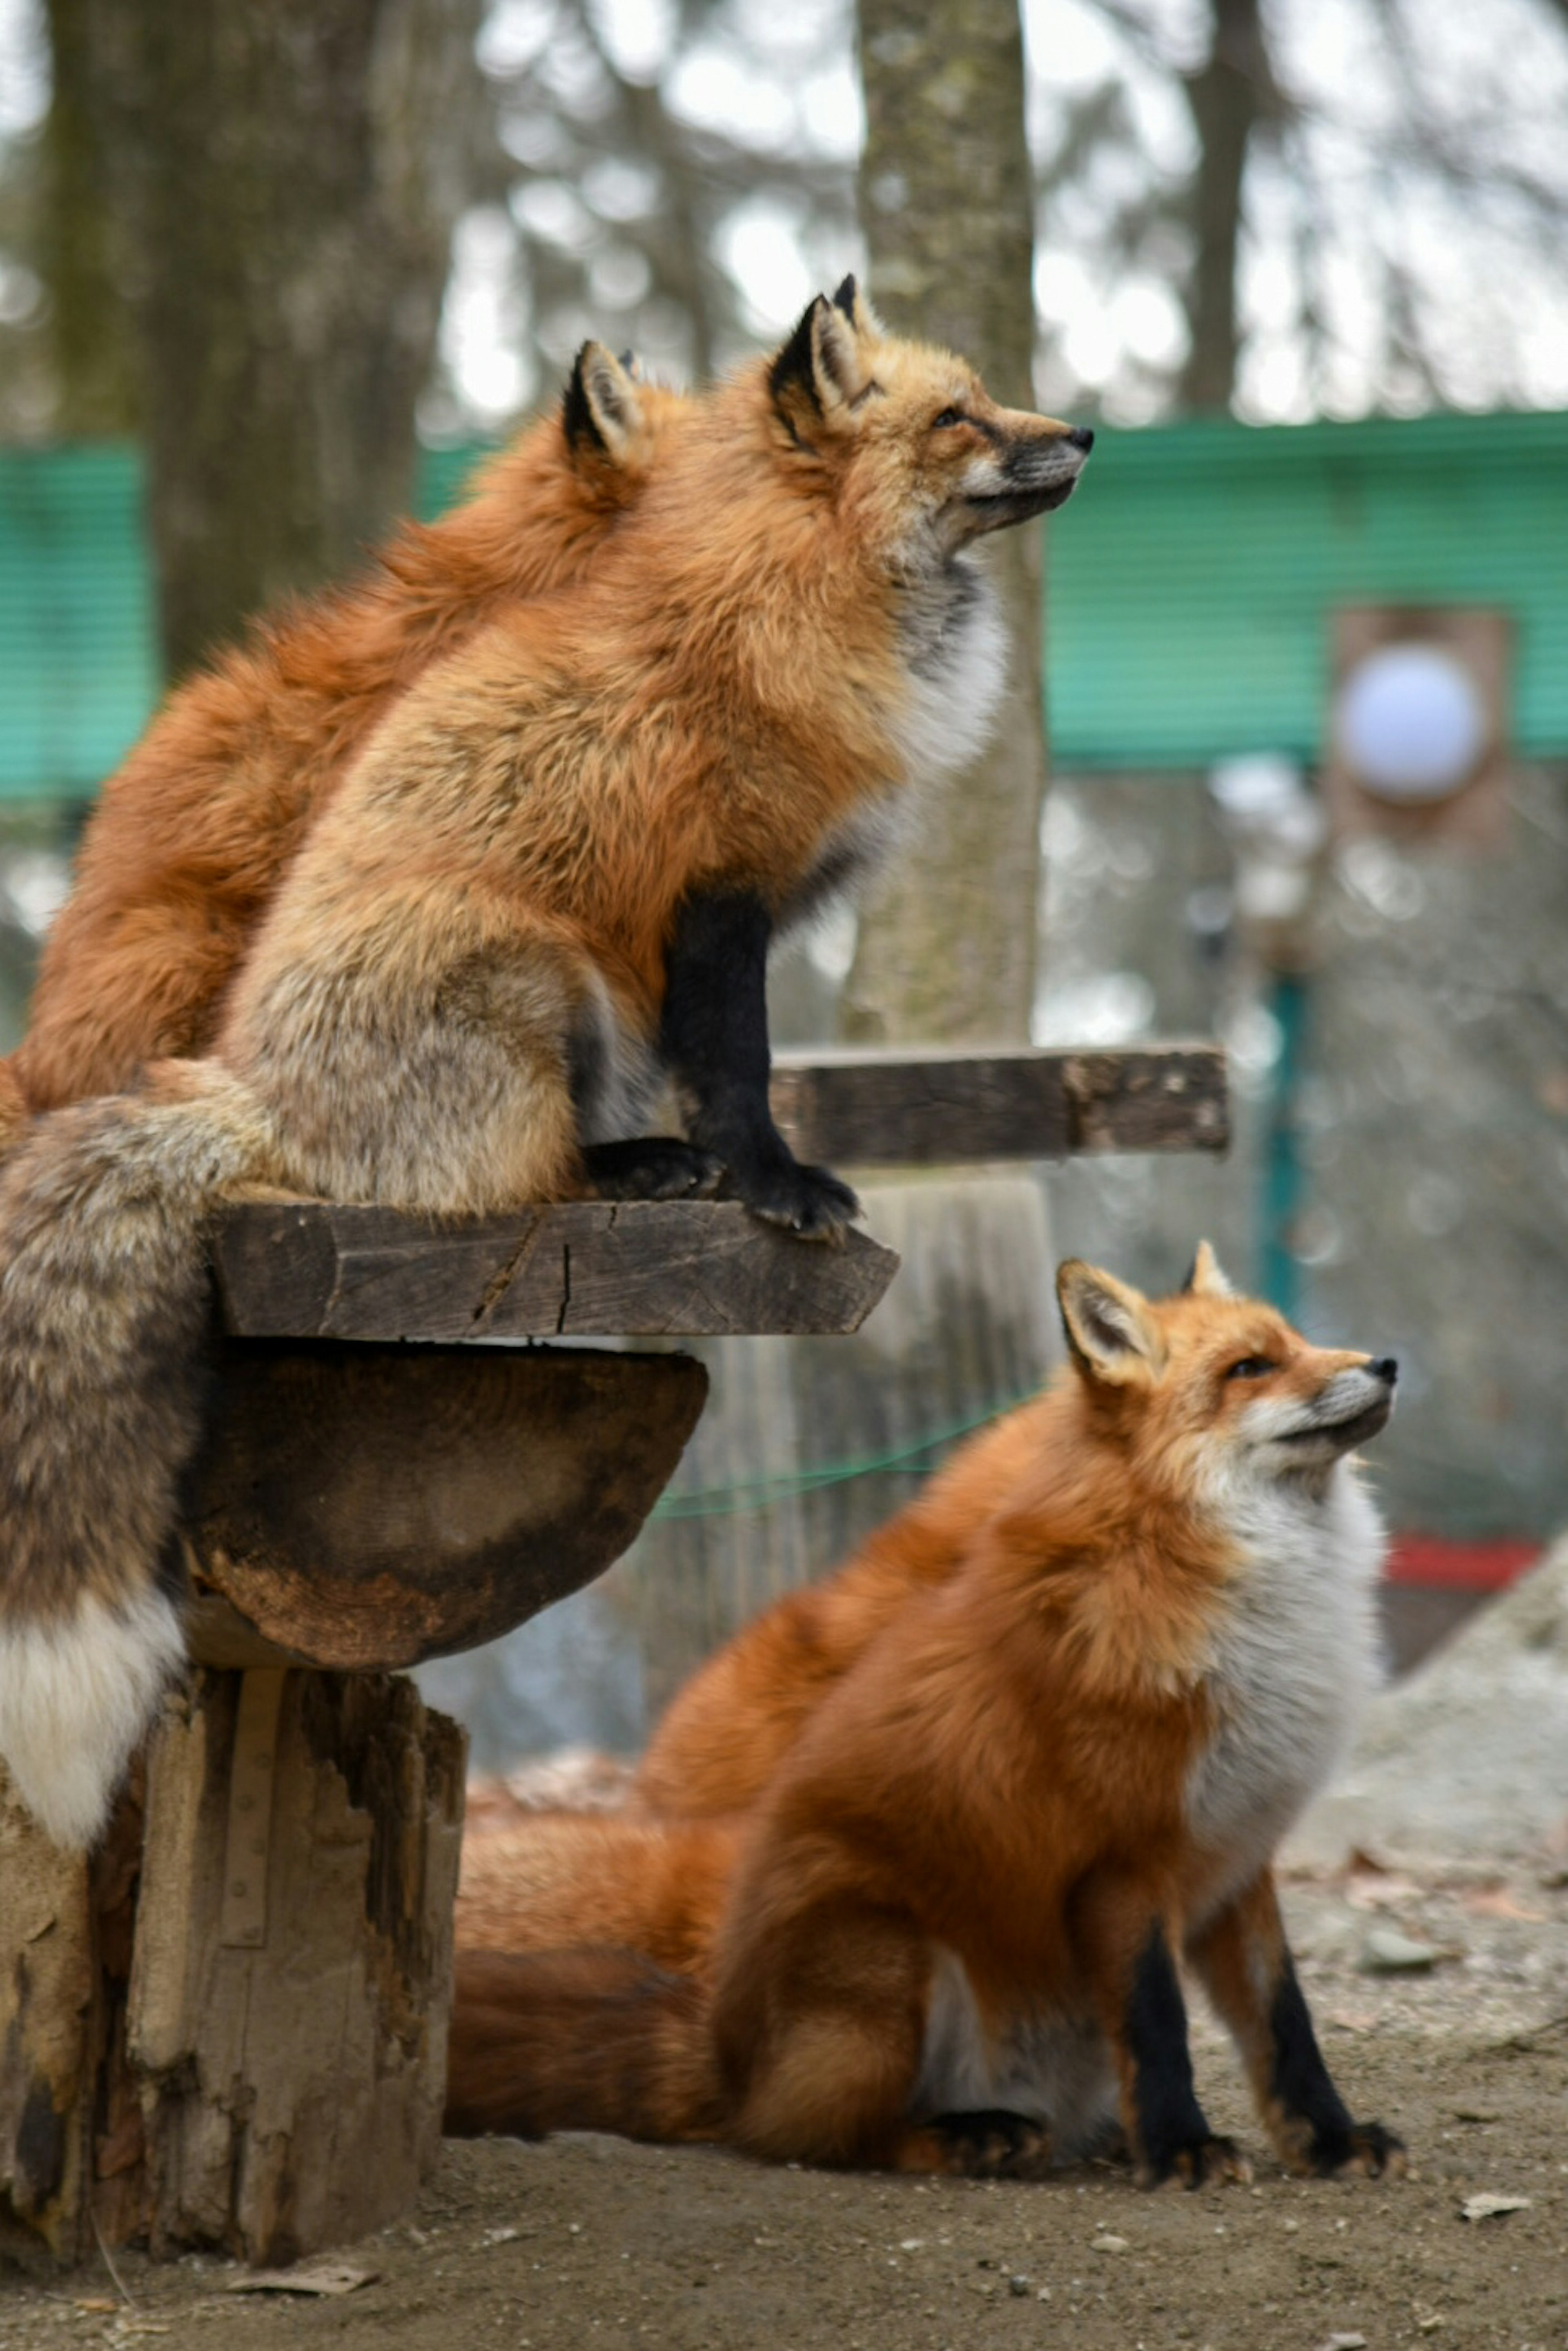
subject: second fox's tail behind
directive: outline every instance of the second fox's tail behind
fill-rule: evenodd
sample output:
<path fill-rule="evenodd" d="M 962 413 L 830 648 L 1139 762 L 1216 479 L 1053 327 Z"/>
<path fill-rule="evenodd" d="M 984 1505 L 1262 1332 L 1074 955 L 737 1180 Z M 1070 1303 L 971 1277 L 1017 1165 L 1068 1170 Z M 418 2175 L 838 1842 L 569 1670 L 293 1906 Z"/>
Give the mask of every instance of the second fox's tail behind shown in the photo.
<path fill-rule="evenodd" d="M 449 2135 L 470 2136 L 494 2132 L 532 2137 L 560 2129 L 597 2129 L 658 2143 L 698 2140 L 721 2136 L 724 2111 L 708 2018 L 710 1993 L 696 1979 L 663 1970 L 640 1953 L 615 1948 L 581 1947 L 538 1951 L 461 1950 L 457 1953 L 444 2128 Z"/>
<path fill-rule="evenodd" d="M 0 1753 L 23 1800 L 58 1844 L 89 1845 L 102 1827 L 118 1780 L 184 1648 L 169 1544 L 179 1480 L 199 1438 L 208 1301 L 204 1241 L 211 1213 L 225 1196 L 276 1176 L 271 1124 L 249 1091 L 214 1064 L 166 1062 L 154 1068 L 145 1092 L 81 1104 L 37 1120 L 0 1173 Z"/>

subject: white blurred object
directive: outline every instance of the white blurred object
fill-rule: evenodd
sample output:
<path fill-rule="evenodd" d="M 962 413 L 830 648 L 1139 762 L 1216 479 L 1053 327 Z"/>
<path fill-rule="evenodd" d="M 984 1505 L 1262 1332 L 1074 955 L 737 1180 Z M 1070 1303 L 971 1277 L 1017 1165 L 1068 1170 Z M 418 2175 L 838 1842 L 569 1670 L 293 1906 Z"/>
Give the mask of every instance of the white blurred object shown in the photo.
<path fill-rule="evenodd" d="M 1438 645 L 1395 643 L 1370 653 L 1352 669 L 1340 691 L 1335 712 L 1335 742 L 1362 786 L 1379 798 L 1402 804 L 1428 804 L 1448 799 L 1471 778 L 1488 743 L 1488 716 L 1482 695 L 1463 662 Z"/>
<path fill-rule="evenodd" d="M 0 916 L 12 920 L 36 939 L 42 939 L 70 890 L 70 866 L 67 858 L 53 851 L 16 849 L 0 857 Z"/>
<path fill-rule="evenodd" d="M 1208 788 L 1227 825 L 1236 831 L 1250 832 L 1272 829 L 1300 806 L 1307 792 L 1300 764 L 1282 753 L 1263 752 L 1231 757 L 1216 763 L 1208 774 Z"/>
<path fill-rule="evenodd" d="M 1234 904 L 1242 930 L 1266 964 L 1280 969 L 1302 968 L 1312 958 L 1311 929 L 1318 876 L 1329 831 L 1327 812 L 1298 761 L 1283 753 L 1261 752 L 1220 760 L 1210 769 L 1207 787 L 1235 855 Z"/>

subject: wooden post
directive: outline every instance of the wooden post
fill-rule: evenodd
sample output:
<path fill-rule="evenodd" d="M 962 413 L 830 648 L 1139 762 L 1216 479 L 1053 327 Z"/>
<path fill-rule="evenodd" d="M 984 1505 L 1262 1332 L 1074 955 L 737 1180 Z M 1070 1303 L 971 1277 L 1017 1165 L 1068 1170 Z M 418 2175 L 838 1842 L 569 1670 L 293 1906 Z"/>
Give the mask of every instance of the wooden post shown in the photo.
<path fill-rule="evenodd" d="M 197 1669 L 167 1706 L 103 1848 L 89 1861 L 55 1852 L 13 1802 L 0 1807 L 0 1858 L 7 1891 L 0 1934 L 0 2243 L 33 2241 L 69 2262 L 90 2251 L 95 2227 L 108 2243 L 143 2240 L 156 2256 L 213 2244 L 256 2263 L 282 2262 L 381 2226 L 411 2204 L 438 2150 L 465 1760 L 463 1734 L 423 1705 L 406 1678 L 266 1668 L 246 1672 Z"/>

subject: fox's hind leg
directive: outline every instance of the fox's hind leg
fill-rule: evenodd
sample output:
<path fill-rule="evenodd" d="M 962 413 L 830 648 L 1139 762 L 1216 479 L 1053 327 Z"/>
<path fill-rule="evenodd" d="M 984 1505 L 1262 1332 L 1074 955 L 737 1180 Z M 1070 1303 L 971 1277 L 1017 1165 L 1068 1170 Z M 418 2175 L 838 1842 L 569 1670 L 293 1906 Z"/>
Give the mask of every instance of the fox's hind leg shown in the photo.
<path fill-rule="evenodd" d="M 1234 2036 L 1246 2066 L 1258 2106 L 1281 2159 L 1293 2171 L 1312 2174 L 1400 2175 L 1406 2167 L 1403 2142 L 1379 2123 L 1354 2123 L 1339 2095 L 1319 2048 L 1287 1940 L 1272 1873 L 1266 1869 L 1193 1940 L 1188 1954 L 1218 2012 Z"/>
<path fill-rule="evenodd" d="M 354 921 L 319 925 L 296 953 L 290 934 L 266 938 L 242 981 L 225 1029 L 222 1058 L 248 1081 L 275 1118 L 286 1180 L 296 1188 L 348 1203 L 385 1205 L 437 1215 L 483 1215 L 529 1203 L 580 1197 L 586 1188 L 571 1084 L 571 1035 L 580 988 L 577 958 L 563 941 L 434 882 L 366 901 Z"/>
<path fill-rule="evenodd" d="M 761 1951 L 739 1953 L 725 1971 L 715 2004 L 716 2037 L 734 2116 L 725 2136 L 750 2153 L 778 2160 L 939 2175 L 994 2178 L 1034 2176 L 1050 2166 L 1049 2142 L 1040 2126 L 1015 2114 L 987 2111 L 912 2121 L 910 2111 L 925 2040 L 932 1980 L 931 1947 L 912 1920 L 873 1905 L 848 1900 L 818 1905 L 770 1932 Z"/>

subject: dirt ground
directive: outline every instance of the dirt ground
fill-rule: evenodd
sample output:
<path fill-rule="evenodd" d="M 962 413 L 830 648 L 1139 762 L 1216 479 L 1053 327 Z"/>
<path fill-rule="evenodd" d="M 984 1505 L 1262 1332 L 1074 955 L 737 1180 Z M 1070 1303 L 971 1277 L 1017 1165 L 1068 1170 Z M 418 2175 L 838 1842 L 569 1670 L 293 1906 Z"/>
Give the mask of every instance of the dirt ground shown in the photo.
<path fill-rule="evenodd" d="M 199 2256 L 161 2269 L 131 2253 L 71 2278 L 0 2278 L 0 2345 L 6 2351 L 152 2340 L 260 2351 L 324 2343 L 427 2351 L 971 2351 L 971 2346 L 1071 2346 L 1071 2351 L 1306 2351 L 1418 2343 L 1563 2351 L 1568 2325 L 1568 1868 L 1550 1854 L 1499 1871 L 1479 1864 L 1297 1876 L 1287 1889 L 1292 1932 L 1328 2060 L 1354 2111 L 1400 2129 L 1411 2147 L 1411 2175 L 1400 2183 L 1291 2181 L 1266 2159 L 1226 2047 L 1203 2018 L 1195 2020 L 1195 2059 L 1211 2117 L 1241 2135 L 1258 2162 L 1255 2186 L 1143 2194 L 1110 2169 L 1075 2169 L 1039 2185 L 934 2183 L 767 2168 L 717 2153 L 642 2148 L 599 2137 L 447 2145 L 435 2179 L 409 2220 L 335 2256 L 371 2279 L 338 2298 L 234 2293 L 237 2267 Z M 1426 1973 L 1367 1973 L 1368 1938 L 1393 1933 L 1435 1956 Z M 1519 2210 L 1467 2220 L 1465 2202 L 1479 2195 L 1526 2199 Z"/>

